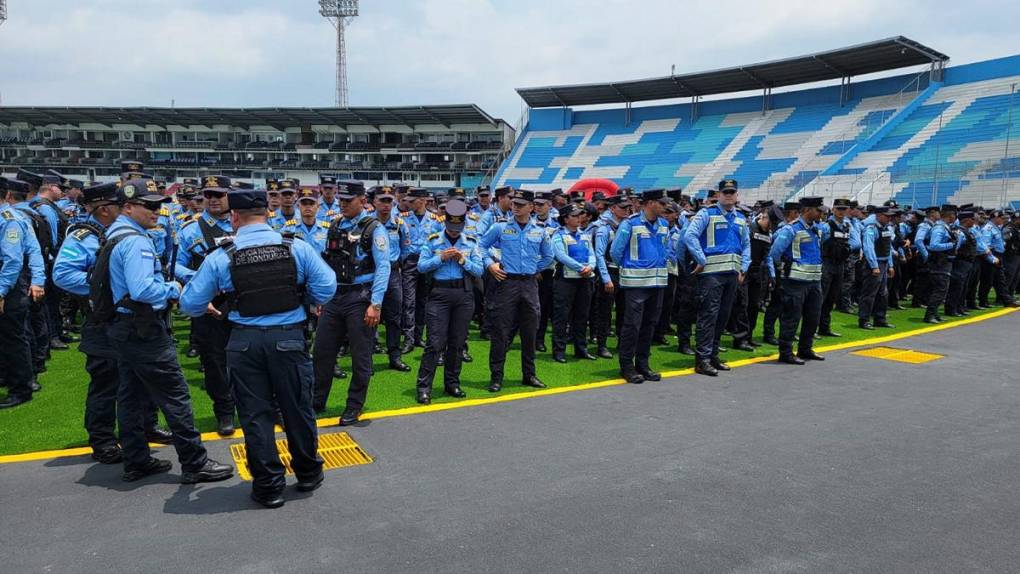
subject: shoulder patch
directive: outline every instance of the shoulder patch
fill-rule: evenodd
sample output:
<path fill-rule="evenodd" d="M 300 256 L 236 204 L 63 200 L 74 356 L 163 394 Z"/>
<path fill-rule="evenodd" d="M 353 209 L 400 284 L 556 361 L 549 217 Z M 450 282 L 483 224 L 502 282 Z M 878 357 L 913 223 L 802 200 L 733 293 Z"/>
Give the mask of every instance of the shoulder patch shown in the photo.
<path fill-rule="evenodd" d="M 297 225 L 297 221 L 294 219 L 290 219 L 292 220 L 288 220 L 283 224 L 286 226 L 293 226 Z"/>
<path fill-rule="evenodd" d="M 159 215 L 162 216 L 169 216 L 170 214 L 170 210 L 166 207 L 165 206 L 160 208 Z"/>
<path fill-rule="evenodd" d="M 480 217 L 477 213 L 473 212 L 470 212 L 467 216 L 469 219 L 476 220 L 476 221 L 480 219 Z"/>
<path fill-rule="evenodd" d="M 428 238 L 429 241 L 436 239 L 440 237 L 440 233 L 433 233 L 435 234 L 431 234 Z"/>
<path fill-rule="evenodd" d="M 5 240 L 10 243 L 18 243 L 20 239 L 20 233 L 17 225 L 10 225 L 5 233 Z"/>
<path fill-rule="evenodd" d="M 3 219 L 10 221 L 14 220 L 15 219 L 15 215 L 10 211 L 2 211 L 4 212 L 0 212 L 0 214 L 2 214 Z"/>
<path fill-rule="evenodd" d="M 93 232 L 90 229 L 83 227 L 76 230 L 69 235 L 80 241 L 85 239 L 89 235 Z"/>
<path fill-rule="evenodd" d="M 330 227 L 330 223 L 325 221 L 318 221 L 317 224 L 320 227 L 327 229 Z"/>
<path fill-rule="evenodd" d="M 197 220 L 193 219 L 190 219 L 181 226 L 181 228 L 182 230 L 188 227 L 188 226 L 192 224 Z"/>

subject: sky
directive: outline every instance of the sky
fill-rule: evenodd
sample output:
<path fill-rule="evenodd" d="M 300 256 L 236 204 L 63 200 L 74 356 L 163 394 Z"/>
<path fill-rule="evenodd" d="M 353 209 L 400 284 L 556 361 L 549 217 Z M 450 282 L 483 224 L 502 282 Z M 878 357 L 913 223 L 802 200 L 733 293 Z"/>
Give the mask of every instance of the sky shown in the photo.
<path fill-rule="evenodd" d="M 611 81 L 668 75 L 673 64 L 679 74 L 806 54 L 902 34 L 950 55 L 955 65 L 1020 53 L 1020 2 L 983 0 L 954 1 L 876 0 L 472 0 L 360 0 L 360 14 L 347 29 L 350 106 L 477 104 L 490 114 L 514 124 L 523 111 L 516 87 Z M 0 103 L 11 106 L 154 106 L 201 107 L 332 107 L 335 95 L 335 31 L 318 13 L 317 0 L 8 0 L 8 21 L 0 27 Z"/>

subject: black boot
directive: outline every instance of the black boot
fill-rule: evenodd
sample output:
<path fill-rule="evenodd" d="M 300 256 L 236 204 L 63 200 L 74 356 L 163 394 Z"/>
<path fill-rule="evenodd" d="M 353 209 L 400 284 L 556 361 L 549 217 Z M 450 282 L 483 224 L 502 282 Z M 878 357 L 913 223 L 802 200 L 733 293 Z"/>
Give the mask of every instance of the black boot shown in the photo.
<path fill-rule="evenodd" d="M 695 370 L 696 373 L 705 375 L 713 377 L 717 377 L 718 373 L 717 369 L 712 365 L 710 361 L 706 360 L 701 360 L 696 363 Z"/>

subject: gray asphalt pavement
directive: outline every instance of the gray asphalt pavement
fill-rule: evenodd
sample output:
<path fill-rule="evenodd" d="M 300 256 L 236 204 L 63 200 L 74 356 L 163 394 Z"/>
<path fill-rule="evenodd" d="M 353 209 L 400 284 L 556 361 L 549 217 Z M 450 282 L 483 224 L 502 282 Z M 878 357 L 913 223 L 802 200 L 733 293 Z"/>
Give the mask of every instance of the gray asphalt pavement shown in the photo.
<path fill-rule="evenodd" d="M 248 501 L 249 484 L 238 479 L 198 487 L 178 485 L 179 465 L 170 474 L 127 485 L 119 481 L 120 468 L 95 465 L 83 457 L 0 465 L 0 572 L 31 572 L 921 572 L 1016 571 L 1020 558 L 1020 393 L 1016 344 L 1020 313 L 889 344 L 948 355 L 930 364 L 911 365 L 833 352 L 825 363 L 798 367 L 766 363 L 737 369 L 716 379 L 691 376 L 637 386 L 620 386 L 422 415 L 381 419 L 350 433 L 377 460 L 373 464 L 328 472 L 325 485 L 311 496 L 290 489 L 285 508 L 265 511 Z M 229 440 L 209 443 L 212 456 L 227 460 Z"/>

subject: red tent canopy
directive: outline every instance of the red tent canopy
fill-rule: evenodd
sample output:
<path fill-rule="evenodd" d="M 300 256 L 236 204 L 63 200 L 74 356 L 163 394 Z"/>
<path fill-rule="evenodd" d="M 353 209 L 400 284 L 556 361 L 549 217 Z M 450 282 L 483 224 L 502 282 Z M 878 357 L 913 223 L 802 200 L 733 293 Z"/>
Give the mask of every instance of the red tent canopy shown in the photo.
<path fill-rule="evenodd" d="M 590 201 L 592 196 L 595 192 L 600 191 L 607 197 L 615 195 L 620 188 L 616 183 L 611 180 L 602 178 L 587 178 L 577 181 L 568 191 L 568 193 L 576 191 L 583 191 L 585 195 L 585 199 Z"/>

